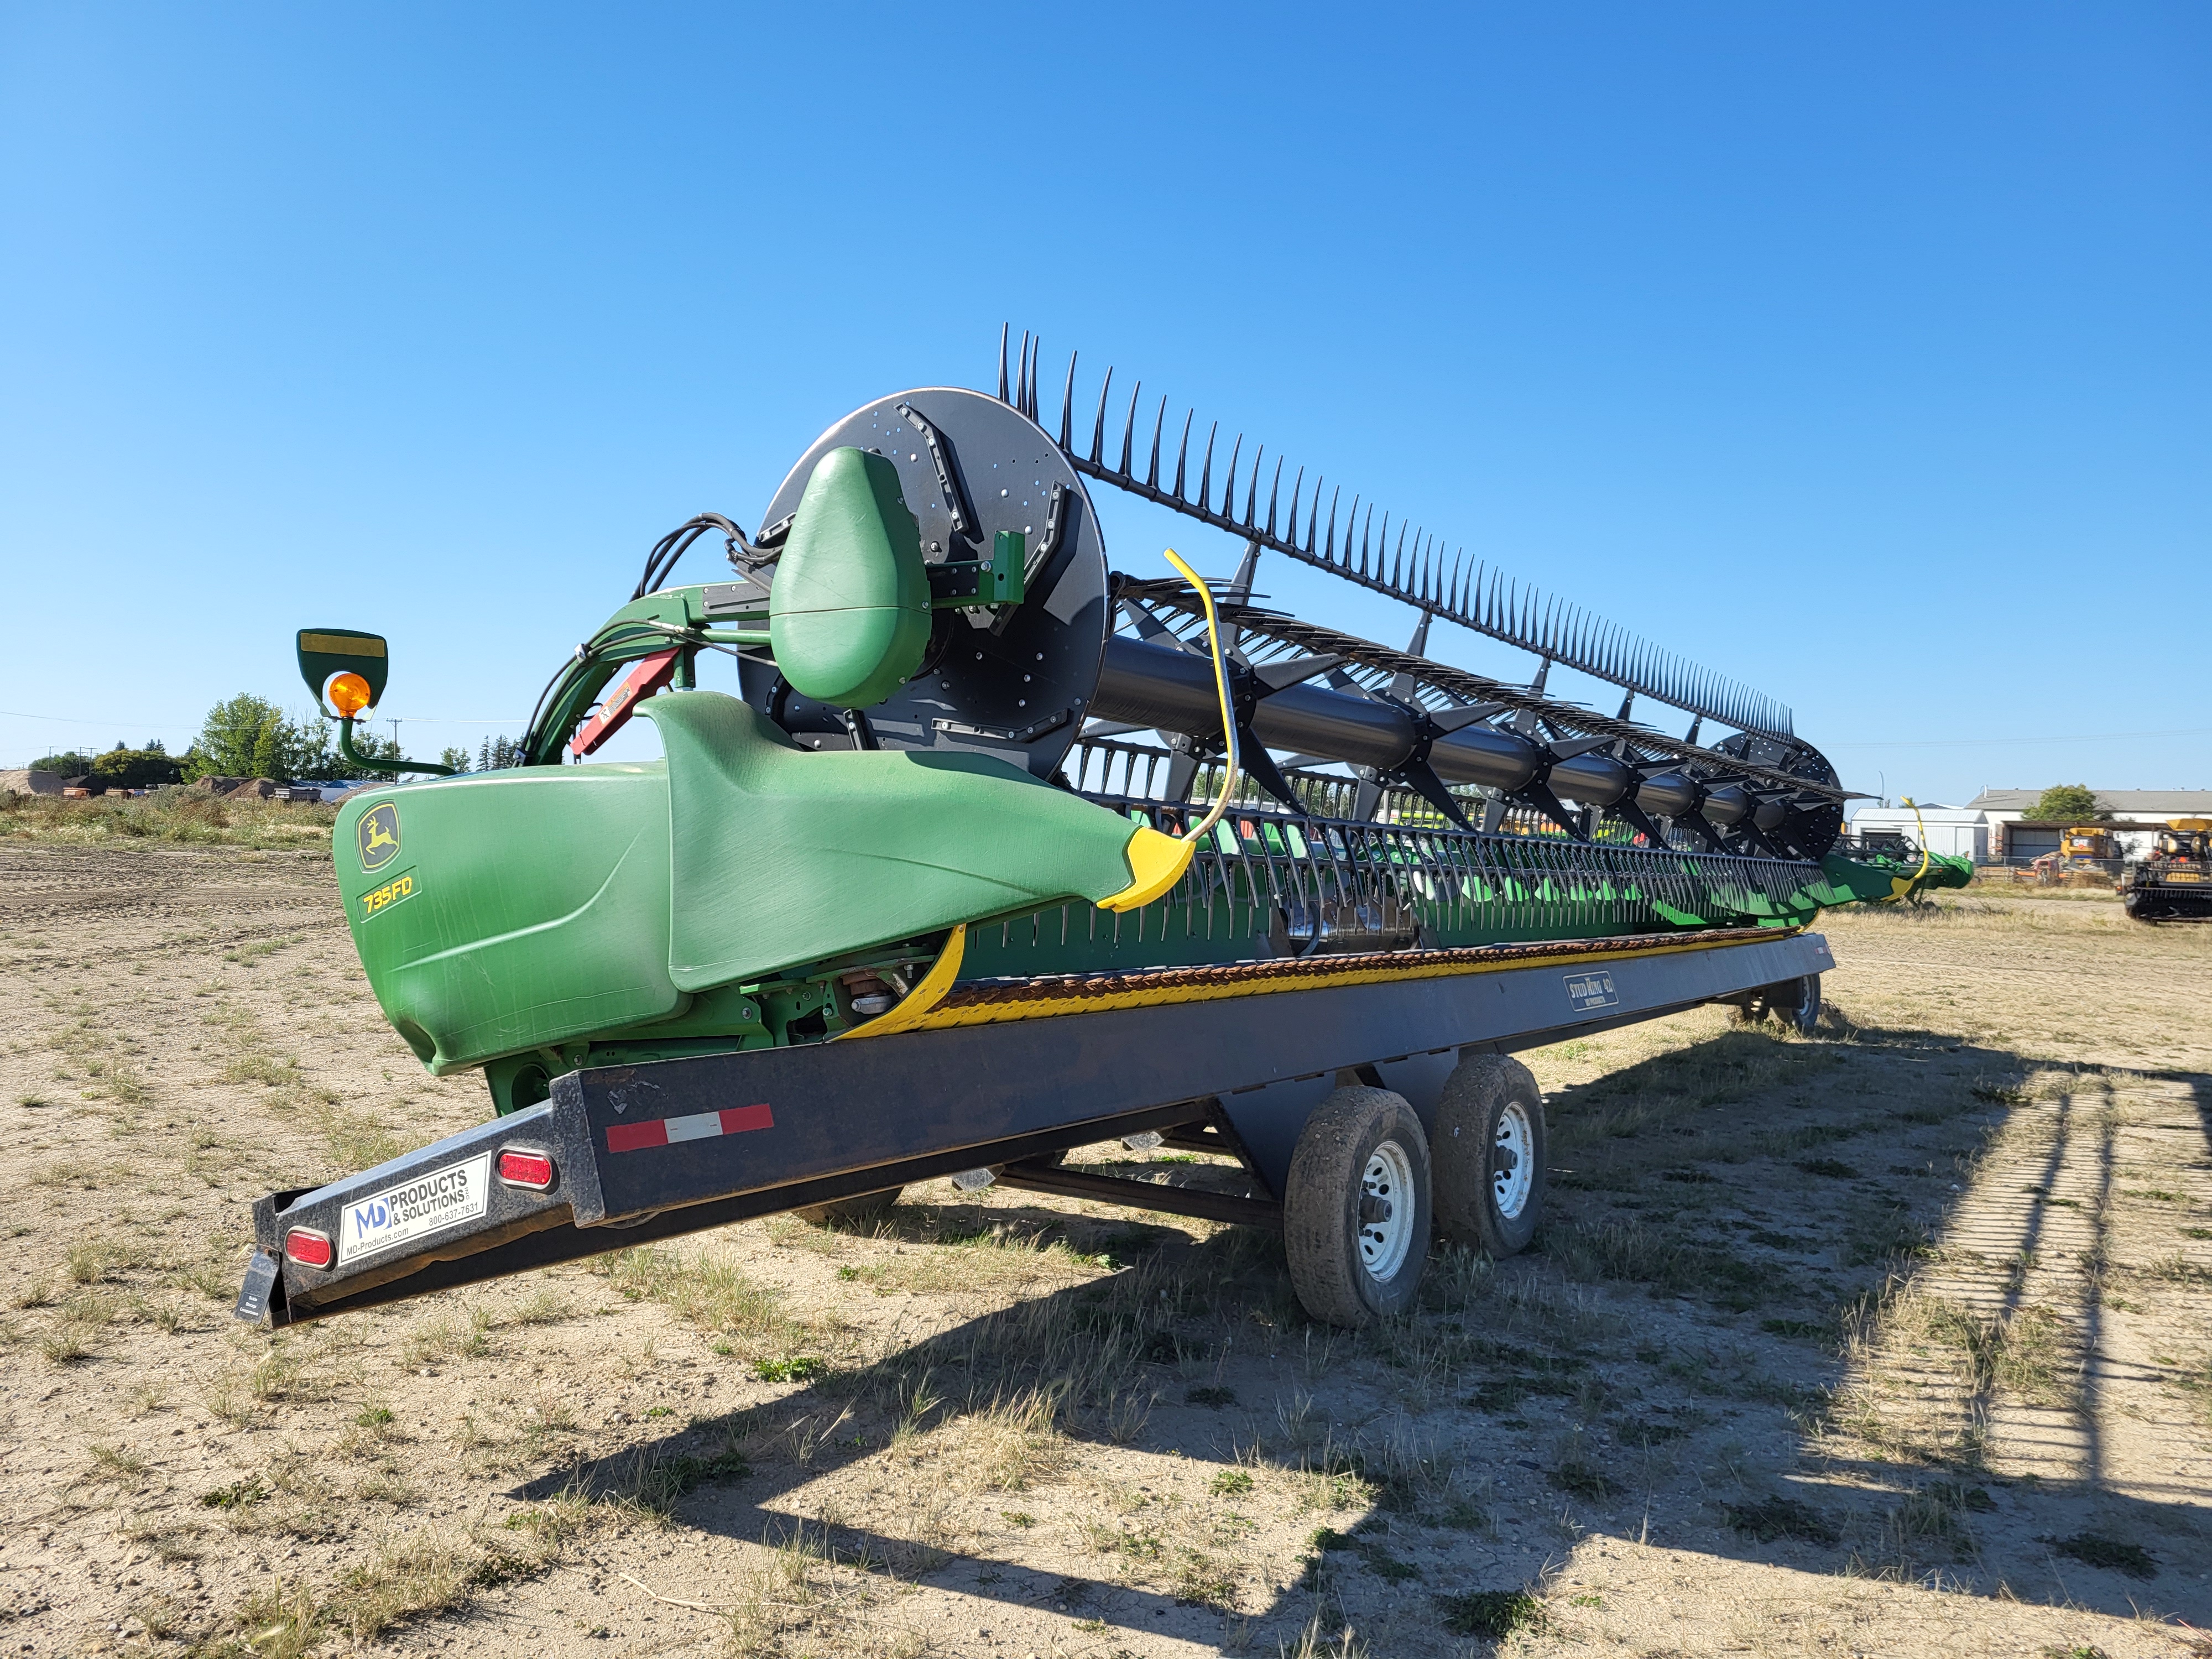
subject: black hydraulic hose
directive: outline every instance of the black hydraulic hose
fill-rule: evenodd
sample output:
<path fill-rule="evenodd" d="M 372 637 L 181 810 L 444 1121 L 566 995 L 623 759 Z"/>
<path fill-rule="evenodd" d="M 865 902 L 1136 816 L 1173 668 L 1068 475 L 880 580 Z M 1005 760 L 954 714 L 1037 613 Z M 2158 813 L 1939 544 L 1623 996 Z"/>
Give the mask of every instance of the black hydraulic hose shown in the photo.
<path fill-rule="evenodd" d="M 659 589 L 683 555 L 699 538 L 711 530 L 720 532 L 725 538 L 732 563 L 749 568 L 764 562 L 774 556 L 752 545 L 736 522 L 719 514 L 702 513 L 662 537 L 649 553 L 641 579 L 630 599 L 634 601 Z"/>
<path fill-rule="evenodd" d="M 538 696 L 520 742 L 527 764 L 544 763 L 536 755 L 541 720 L 560 708 L 567 688 L 606 650 L 641 637 L 662 639 L 678 632 L 664 624 L 638 621 L 628 621 L 609 624 L 577 648 L 571 657 L 557 669 Z"/>

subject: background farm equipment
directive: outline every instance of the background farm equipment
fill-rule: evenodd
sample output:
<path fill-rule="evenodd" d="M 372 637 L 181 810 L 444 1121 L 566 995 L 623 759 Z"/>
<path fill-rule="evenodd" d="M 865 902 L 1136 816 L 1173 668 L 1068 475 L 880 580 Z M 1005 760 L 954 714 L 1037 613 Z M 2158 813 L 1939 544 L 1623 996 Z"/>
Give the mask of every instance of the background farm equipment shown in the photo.
<path fill-rule="evenodd" d="M 2148 922 L 2174 921 L 2212 921 L 2212 819 L 2178 818 L 2168 821 L 2148 855 L 2130 868 L 2123 891 L 2124 906 L 2129 917 Z"/>
<path fill-rule="evenodd" d="M 1058 1170 L 1049 1154 L 1111 1133 L 1160 1133 L 1236 1157 L 1251 1185 L 1191 1212 L 1284 1228 L 1296 1285 L 1316 1316 L 1349 1323 L 1405 1304 L 1435 1227 L 1502 1252 L 1526 1241 L 1542 1204 L 1542 1107 L 1506 1050 L 1717 1000 L 1813 1024 L 1826 945 L 1799 931 L 1826 904 L 1898 897 L 1954 870 L 1839 847 L 1846 792 L 1781 705 L 1462 557 L 1366 505 L 1183 421 L 1170 461 L 1165 413 L 1132 392 L 1110 444 L 1111 372 L 1079 443 L 1072 358 L 1054 435 L 1038 422 L 1035 346 L 1024 343 L 1012 383 L 1003 341 L 998 393 L 927 387 L 872 402 L 823 433 L 775 492 L 757 534 L 704 514 L 656 544 L 632 596 L 553 675 L 509 769 L 362 792 L 337 822 L 338 882 L 370 983 L 394 1027 L 434 1073 L 482 1066 L 501 1121 L 332 1188 L 264 1200 L 244 1313 L 290 1320 L 776 1209 L 885 1201 L 902 1182 L 948 1173 L 1171 1209 L 1201 1202 Z M 1109 568 L 1091 482 L 1167 507 L 1242 542 L 1231 580 L 1139 578 Z M 1418 615 L 1401 648 L 1265 608 L 1254 583 L 1270 553 L 1405 601 Z M 385 685 L 384 641 L 330 628 L 301 634 L 301 672 L 350 728 Z M 1480 676 L 1426 654 L 1438 618 L 1534 653 L 1526 683 Z M 1610 715 L 1547 690 L 1562 664 L 1623 690 Z M 658 727 L 662 760 L 588 758 L 636 715 Z M 668 586 L 677 560 L 708 536 L 728 553 L 727 580 Z M 737 696 L 701 686 L 712 653 L 737 659 Z M 1681 737 L 1633 717 L 1638 698 L 1690 716 Z"/>

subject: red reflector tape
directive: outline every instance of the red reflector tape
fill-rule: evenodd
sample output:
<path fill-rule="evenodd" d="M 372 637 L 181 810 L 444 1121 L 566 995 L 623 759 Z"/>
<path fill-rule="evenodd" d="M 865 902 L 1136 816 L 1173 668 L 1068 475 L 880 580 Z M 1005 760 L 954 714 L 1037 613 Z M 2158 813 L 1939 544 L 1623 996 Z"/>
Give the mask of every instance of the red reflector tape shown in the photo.
<path fill-rule="evenodd" d="M 773 1128 L 774 1121 L 770 1104 L 761 1103 L 685 1116 L 609 1126 L 606 1142 L 611 1154 L 728 1134 Z"/>
<path fill-rule="evenodd" d="M 508 1150 L 501 1152 L 498 1160 L 498 1173 L 501 1179 L 508 1184 L 539 1191 L 549 1189 L 553 1183 L 555 1170 L 552 1160 L 546 1155 L 532 1152 Z"/>
<path fill-rule="evenodd" d="M 305 1266 L 319 1268 L 327 1267 L 333 1260 L 333 1247 L 330 1239 L 319 1232 L 302 1228 L 295 1228 L 288 1232 L 283 1250 L 289 1258 Z"/>

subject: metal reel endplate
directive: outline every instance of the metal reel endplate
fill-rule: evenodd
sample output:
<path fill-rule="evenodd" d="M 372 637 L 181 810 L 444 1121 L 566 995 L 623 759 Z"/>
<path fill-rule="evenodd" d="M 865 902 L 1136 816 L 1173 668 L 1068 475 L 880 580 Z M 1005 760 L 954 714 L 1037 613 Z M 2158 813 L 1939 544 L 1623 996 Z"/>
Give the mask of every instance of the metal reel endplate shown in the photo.
<path fill-rule="evenodd" d="M 1717 752 L 1767 767 L 1826 787 L 1838 787 L 1840 780 L 1832 764 L 1817 750 L 1796 738 L 1778 738 L 1744 731 L 1728 737 L 1711 745 Z M 1803 811 L 1799 838 L 1808 845 L 1809 856 L 1821 857 L 1842 831 L 1845 813 L 1841 801 L 1824 800 Z M 1709 768 L 1697 765 L 1684 769 L 1696 774 L 1707 774 Z"/>
<path fill-rule="evenodd" d="M 923 388 L 893 394 L 857 410 L 827 429 L 798 461 L 775 495 L 761 522 L 775 526 L 795 509 L 817 464 L 828 450 L 849 447 L 884 455 L 898 470 L 904 501 L 916 516 L 926 563 L 990 558 L 998 531 L 1020 532 L 1032 556 L 1046 538 L 1053 486 L 1060 490 L 1059 544 L 1044 564 L 1034 565 L 1024 602 L 1000 612 L 939 610 L 921 670 L 883 702 L 865 711 L 868 728 L 883 748 L 988 753 L 1047 779 L 1056 772 L 1094 697 L 1109 624 L 1103 536 L 1085 485 L 1049 435 L 1022 413 L 991 396 L 961 388 Z M 774 673 L 749 664 L 743 682 L 746 696 L 811 748 L 850 746 L 842 715 L 793 695 L 777 696 Z M 933 428 L 938 447 L 902 412 L 902 404 Z"/>

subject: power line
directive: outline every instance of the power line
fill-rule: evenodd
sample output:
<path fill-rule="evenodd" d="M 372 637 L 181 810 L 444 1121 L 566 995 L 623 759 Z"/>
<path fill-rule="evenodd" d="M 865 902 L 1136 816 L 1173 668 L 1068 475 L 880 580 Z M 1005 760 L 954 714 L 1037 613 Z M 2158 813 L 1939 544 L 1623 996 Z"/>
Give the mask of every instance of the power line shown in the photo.
<path fill-rule="evenodd" d="M 195 725 L 154 723 L 150 727 L 138 716 L 129 716 L 119 719 L 61 717 L 0 709 L 0 716 L 56 723 L 74 724 L 106 729 L 125 727 L 132 729 L 178 732 L 198 730 Z"/>
<path fill-rule="evenodd" d="M 135 715 L 121 719 L 64 717 L 0 709 L 0 717 L 23 719 L 51 723 L 71 724 L 103 729 L 119 728 L 166 732 L 198 732 L 201 727 L 195 723 L 154 723 L 150 726 Z M 407 723 L 416 723 L 501 726 L 520 724 L 520 717 L 436 717 L 398 716 Z M 394 718 L 390 716 L 376 716 L 380 719 Z"/>
<path fill-rule="evenodd" d="M 2212 735 L 2212 727 L 2090 734 L 2076 734 L 2020 737 L 1895 740 L 1885 739 L 1855 740 L 1825 744 L 1823 749 L 1875 748 L 1909 748 L 2017 745 L 2080 743 L 2099 743 L 2149 738 L 2166 738 Z"/>

